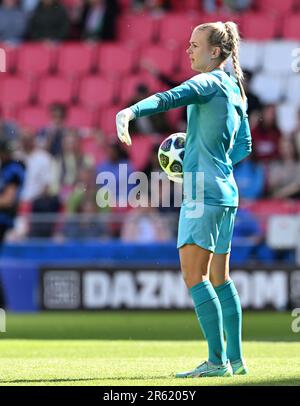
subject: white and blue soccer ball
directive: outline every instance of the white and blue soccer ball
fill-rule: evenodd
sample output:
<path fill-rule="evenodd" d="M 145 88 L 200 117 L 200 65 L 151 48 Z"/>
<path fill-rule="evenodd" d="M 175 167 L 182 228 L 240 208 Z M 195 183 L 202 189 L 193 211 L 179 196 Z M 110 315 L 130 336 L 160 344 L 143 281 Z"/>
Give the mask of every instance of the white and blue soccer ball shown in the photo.
<path fill-rule="evenodd" d="M 182 183 L 183 179 L 183 161 L 185 149 L 186 133 L 174 133 L 167 137 L 160 145 L 158 151 L 158 159 L 161 167 L 165 172 L 170 180 Z"/>

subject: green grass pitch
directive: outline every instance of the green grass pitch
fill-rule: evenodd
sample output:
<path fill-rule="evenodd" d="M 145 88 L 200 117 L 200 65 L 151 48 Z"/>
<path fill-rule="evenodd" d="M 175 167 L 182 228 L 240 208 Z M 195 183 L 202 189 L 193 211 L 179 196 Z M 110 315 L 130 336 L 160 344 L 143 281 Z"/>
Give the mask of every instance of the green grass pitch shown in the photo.
<path fill-rule="evenodd" d="M 0 333 L 0 385 L 96 385 L 100 386 L 129 385 L 163 386 L 202 385 L 300 385 L 300 333 L 293 333 L 291 329 L 292 318 L 290 313 L 260 312 L 244 312 L 244 352 L 250 371 L 249 376 L 235 376 L 231 378 L 209 378 L 179 379 L 173 377 L 174 373 L 195 367 L 206 358 L 207 350 L 201 334 L 193 311 L 114 311 L 68 313 L 7 314 L 7 333 Z"/>

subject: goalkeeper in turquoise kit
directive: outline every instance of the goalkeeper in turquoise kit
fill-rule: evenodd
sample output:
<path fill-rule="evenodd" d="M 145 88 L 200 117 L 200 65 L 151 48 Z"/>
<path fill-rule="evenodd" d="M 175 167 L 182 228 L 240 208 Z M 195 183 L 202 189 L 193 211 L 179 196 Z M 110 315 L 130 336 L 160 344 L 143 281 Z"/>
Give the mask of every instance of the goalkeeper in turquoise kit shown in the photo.
<path fill-rule="evenodd" d="M 238 59 L 239 35 L 237 27 L 233 22 L 204 23 L 194 28 L 187 51 L 191 61 L 192 70 L 200 72 L 176 87 L 164 92 L 157 93 L 119 112 L 116 117 L 118 136 L 121 141 L 131 146 L 131 141 L 128 131 L 129 120 L 162 112 L 182 106 L 187 106 L 187 125 L 185 151 L 183 162 L 183 189 L 184 195 L 180 211 L 177 246 L 179 250 L 182 275 L 193 301 L 200 327 L 208 344 L 208 360 L 189 371 L 177 373 L 176 377 L 232 376 L 232 374 L 244 374 L 248 372 L 242 353 L 242 311 L 238 293 L 232 280 L 229 275 L 229 261 L 234 223 L 239 201 L 237 187 L 233 174 L 233 166 L 247 156 L 251 151 L 252 145 L 247 113 L 247 102 L 242 83 L 243 76 Z M 231 55 L 235 77 L 224 71 L 224 64 Z M 202 208 L 201 215 L 194 215 L 192 208 L 197 204 Z M 187 187 L 186 179 L 188 172 L 192 174 L 191 189 Z M 201 185 L 195 174 L 203 174 Z M 226 348 L 224 340 L 224 332 L 226 339 Z"/>

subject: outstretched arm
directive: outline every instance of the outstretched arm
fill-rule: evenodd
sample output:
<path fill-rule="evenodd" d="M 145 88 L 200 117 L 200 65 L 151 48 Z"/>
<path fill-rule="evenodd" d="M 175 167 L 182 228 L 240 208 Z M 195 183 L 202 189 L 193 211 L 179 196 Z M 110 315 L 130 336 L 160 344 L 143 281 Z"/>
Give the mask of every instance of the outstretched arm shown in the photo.
<path fill-rule="evenodd" d="M 128 145 L 131 145 L 131 140 L 128 131 L 128 127 L 129 121 L 135 118 L 151 115 L 167 111 L 171 109 L 180 107 L 195 103 L 199 103 L 201 99 L 214 91 L 212 84 L 207 79 L 205 75 L 199 75 L 202 77 L 197 80 L 190 79 L 175 87 L 165 92 L 158 92 L 119 112 L 116 117 L 116 123 L 118 132 L 118 136 L 120 140 Z"/>

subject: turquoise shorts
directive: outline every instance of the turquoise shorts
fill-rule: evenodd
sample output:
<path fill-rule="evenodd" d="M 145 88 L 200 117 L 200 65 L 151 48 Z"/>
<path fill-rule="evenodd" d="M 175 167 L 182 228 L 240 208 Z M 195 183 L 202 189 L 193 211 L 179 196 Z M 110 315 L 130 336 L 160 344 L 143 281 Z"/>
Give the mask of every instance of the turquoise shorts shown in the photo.
<path fill-rule="evenodd" d="M 183 203 L 180 210 L 178 229 L 177 249 L 186 244 L 195 244 L 217 254 L 224 254 L 230 252 L 231 248 L 231 243 L 237 207 L 220 206 L 201 204 L 201 210 L 198 212 L 202 215 L 195 216 L 188 205 Z"/>

